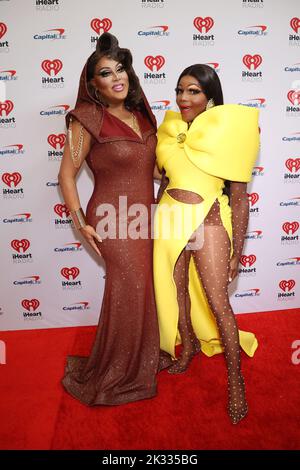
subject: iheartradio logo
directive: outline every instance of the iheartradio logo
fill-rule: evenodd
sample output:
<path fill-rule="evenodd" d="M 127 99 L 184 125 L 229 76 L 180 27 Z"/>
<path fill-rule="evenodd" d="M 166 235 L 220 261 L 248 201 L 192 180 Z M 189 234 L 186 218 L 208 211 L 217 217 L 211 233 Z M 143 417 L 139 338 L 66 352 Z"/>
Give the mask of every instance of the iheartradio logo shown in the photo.
<path fill-rule="evenodd" d="M 19 253 L 25 253 L 28 249 L 30 245 L 30 244 L 29 240 L 25 239 L 22 239 L 20 240 L 15 239 L 11 241 L 11 247 Z"/>
<path fill-rule="evenodd" d="M 262 57 L 258 54 L 252 55 L 248 54 L 244 56 L 242 60 L 243 60 L 244 65 L 250 70 L 255 70 L 261 65 L 262 61 Z"/>
<path fill-rule="evenodd" d="M 63 268 L 62 268 L 60 272 L 64 278 L 65 277 L 68 280 L 75 280 L 78 276 L 80 272 L 80 270 L 76 267 L 69 268 L 65 267 Z"/>
<path fill-rule="evenodd" d="M 153 72 L 154 71 L 158 71 L 162 68 L 165 63 L 165 60 L 163 56 L 159 55 L 155 57 L 148 55 L 150 56 L 146 56 L 144 60 L 144 63 L 147 67 L 149 69 Z"/>
<path fill-rule="evenodd" d="M 29 299 L 23 299 L 21 303 L 22 307 L 26 309 L 28 311 L 34 311 L 38 308 L 40 304 L 39 300 L 35 299 L 27 300 Z"/>
<path fill-rule="evenodd" d="M 296 158 L 294 159 L 290 158 L 286 160 L 285 165 L 287 169 L 291 172 L 297 173 L 300 168 L 300 158 Z"/>
<path fill-rule="evenodd" d="M 202 18 L 204 17 L 196 17 L 193 22 L 193 24 L 197 30 L 201 33 L 206 33 L 213 27 L 214 23 L 214 21 L 212 17 L 208 17 Z"/>
<path fill-rule="evenodd" d="M 102 20 L 98 18 L 94 18 L 93 20 L 92 18 L 90 25 L 93 30 L 99 35 L 110 30 L 112 26 L 112 21 L 108 18 L 103 18 Z"/>
<path fill-rule="evenodd" d="M 299 223 L 296 221 L 292 222 L 286 222 L 282 225 L 282 229 L 284 230 L 287 235 L 293 235 L 299 228 Z"/>
<path fill-rule="evenodd" d="M 4 36 L 7 31 L 7 27 L 5 23 L 0 22 L 0 39 Z"/>
<path fill-rule="evenodd" d="M 48 59 L 45 59 L 41 64 L 42 69 L 50 76 L 56 76 L 59 72 L 62 69 L 63 65 L 62 61 L 59 59 L 55 59 L 52 61 Z"/>
<path fill-rule="evenodd" d="M 13 102 L 9 100 L 7 100 L 3 102 L 0 102 L 0 116 L 6 115 L 5 116 L 9 115 L 12 110 L 13 110 L 14 106 Z"/>
<path fill-rule="evenodd" d="M 22 179 L 22 177 L 20 173 L 16 172 L 12 173 L 4 173 L 2 176 L 2 180 L 6 185 L 10 187 L 14 186 L 15 187 L 19 184 Z"/>
<path fill-rule="evenodd" d="M 281 290 L 285 292 L 289 292 L 294 288 L 296 283 L 295 282 L 295 281 L 291 279 L 289 280 L 282 280 L 279 282 L 279 286 Z"/>
<path fill-rule="evenodd" d="M 47 139 L 48 143 L 56 150 L 61 149 L 64 147 L 66 139 L 66 134 L 63 133 L 55 135 L 56 134 L 50 134 Z"/>
<path fill-rule="evenodd" d="M 65 204 L 59 204 L 61 203 L 54 205 L 54 212 L 62 218 L 64 217 L 67 218 L 69 216 L 70 212 Z"/>
<path fill-rule="evenodd" d="M 259 197 L 258 193 L 251 193 L 249 194 L 248 195 L 248 199 L 251 206 L 251 207 L 254 206 L 259 199 Z"/>
<path fill-rule="evenodd" d="M 242 255 L 240 258 L 240 263 L 245 267 L 251 267 L 256 261 L 256 256 L 252 254 L 247 256 L 246 255 Z"/>
<path fill-rule="evenodd" d="M 295 17 L 290 20 L 290 25 L 293 30 L 297 33 L 299 32 L 300 26 L 300 18 Z"/>
<path fill-rule="evenodd" d="M 290 90 L 287 94 L 287 96 L 289 100 L 292 104 L 296 106 L 299 105 L 300 101 L 300 91 L 292 90 Z"/>

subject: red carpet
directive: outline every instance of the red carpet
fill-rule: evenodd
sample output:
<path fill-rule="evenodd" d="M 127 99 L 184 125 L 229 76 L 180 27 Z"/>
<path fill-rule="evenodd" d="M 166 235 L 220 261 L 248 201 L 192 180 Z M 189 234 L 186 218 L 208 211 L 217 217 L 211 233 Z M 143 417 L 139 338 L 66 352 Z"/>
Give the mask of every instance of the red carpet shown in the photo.
<path fill-rule="evenodd" d="M 278 312 L 238 315 L 239 328 L 256 332 L 259 342 L 259 347 L 254 358 L 250 359 L 242 352 L 242 363 L 246 383 L 250 414 L 237 427 L 231 424 L 226 413 L 227 390 L 224 358 L 220 355 L 208 359 L 202 353 L 194 359 L 188 372 L 179 376 L 172 376 L 165 371 L 160 374 L 158 380 L 158 396 L 154 399 L 116 407 L 87 408 L 66 394 L 60 384 L 66 354 L 88 354 L 95 331 L 95 327 L 70 328 L 0 333 L 0 340 L 5 341 L 7 350 L 7 364 L 0 366 L 0 449 L 290 449 L 300 449 L 300 366 L 292 363 L 292 343 L 300 338 L 300 308 Z"/>

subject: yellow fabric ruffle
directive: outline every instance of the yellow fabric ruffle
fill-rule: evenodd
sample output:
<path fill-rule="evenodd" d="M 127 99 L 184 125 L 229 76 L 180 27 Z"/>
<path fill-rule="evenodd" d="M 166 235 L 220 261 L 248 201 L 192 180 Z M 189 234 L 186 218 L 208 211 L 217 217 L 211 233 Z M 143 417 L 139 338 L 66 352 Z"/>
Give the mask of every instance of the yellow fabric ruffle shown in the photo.
<path fill-rule="evenodd" d="M 227 104 L 214 107 L 196 117 L 190 127 L 181 118 L 181 114 L 173 111 L 167 111 L 163 122 L 158 131 L 157 161 L 160 168 L 164 167 L 166 161 L 176 153 L 179 154 L 184 152 L 191 162 L 204 172 L 228 180 L 246 182 L 251 181 L 251 175 L 259 147 L 258 110 L 243 105 Z"/>

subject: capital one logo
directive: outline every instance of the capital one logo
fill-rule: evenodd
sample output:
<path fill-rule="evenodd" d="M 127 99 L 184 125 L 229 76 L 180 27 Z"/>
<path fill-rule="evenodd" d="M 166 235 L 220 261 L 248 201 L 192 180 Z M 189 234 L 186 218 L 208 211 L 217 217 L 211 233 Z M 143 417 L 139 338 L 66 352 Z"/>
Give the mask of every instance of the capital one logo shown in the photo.
<path fill-rule="evenodd" d="M 11 247 L 19 253 L 25 253 L 29 247 L 30 245 L 30 244 L 29 240 L 25 239 L 22 239 L 20 240 L 15 239 L 11 241 Z"/>
<path fill-rule="evenodd" d="M 213 27 L 214 23 L 214 22 L 213 18 L 209 17 L 204 17 L 206 18 L 200 17 L 196 17 L 193 22 L 193 23 L 197 30 L 201 33 L 206 33 Z"/>
<path fill-rule="evenodd" d="M 52 60 L 46 59 L 41 64 L 42 69 L 50 76 L 56 76 L 59 72 L 62 69 L 63 65 L 62 61 L 60 59 L 56 59 Z"/>
<path fill-rule="evenodd" d="M 296 173 L 300 168 L 300 158 L 296 158 L 294 159 L 290 158 L 286 160 L 285 165 L 287 167 L 290 172 L 292 172 Z"/>
<path fill-rule="evenodd" d="M 70 212 L 67 207 L 66 205 L 62 204 L 59 203 L 54 206 L 54 210 L 56 214 L 60 216 L 62 219 L 65 215 L 66 219 L 69 216 Z"/>
<path fill-rule="evenodd" d="M 7 30 L 7 28 L 6 24 L 5 24 L 1 22 L 0 23 L 0 39 L 4 36 Z"/>
<path fill-rule="evenodd" d="M 28 311 L 34 311 L 38 308 L 40 304 L 39 300 L 35 299 L 30 299 L 32 300 L 27 299 L 23 299 L 25 300 L 22 300 L 21 305 Z"/>
<path fill-rule="evenodd" d="M 148 55 L 150 56 L 146 56 L 144 60 L 145 65 L 152 71 L 158 71 L 162 68 L 165 63 L 165 60 L 163 56 L 159 55 L 155 57 Z"/>
<path fill-rule="evenodd" d="M 300 101 L 300 91 L 290 90 L 287 94 L 287 96 L 289 100 L 292 104 L 296 106 L 299 105 Z"/>
<path fill-rule="evenodd" d="M 290 25 L 295 32 L 298 33 L 300 28 L 300 18 L 295 17 L 290 20 Z"/>
<path fill-rule="evenodd" d="M 7 100 L 3 102 L 0 102 L 0 116 L 6 115 L 5 116 L 9 115 L 12 110 L 14 107 L 13 101 Z"/>
<path fill-rule="evenodd" d="M 285 222 L 282 226 L 283 229 L 287 235 L 293 235 L 299 228 L 299 223 L 296 221 L 292 222 Z"/>
<path fill-rule="evenodd" d="M 2 176 L 2 180 L 6 185 L 10 187 L 14 186 L 15 187 L 19 184 L 22 179 L 22 177 L 20 173 L 19 172 L 15 172 L 13 173 L 4 173 Z"/>
<path fill-rule="evenodd" d="M 291 279 L 289 280 L 283 280 L 279 282 L 279 286 L 282 291 L 287 292 L 291 291 L 294 287 L 296 283 L 295 282 L 295 281 Z"/>
<path fill-rule="evenodd" d="M 252 55 L 248 54 L 243 57 L 243 62 L 249 70 L 255 70 L 259 67 L 262 62 L 262 57 L 258 54 Z"/>
<path fill-rule="evenodd" d="M 246 255 L 242 255 L 240 258 L 240 263 L 245 267 L 251 267 L 256 261 L 256 256 L 252 254 L 247 256 Z"/>
<path fill-rule="evenodd" d="M 248 196 L 249 202 L 251 206 L 255 205 L 258 200 L 259 200 L 259 196 L 258 193 L 252 193 L 248 194 Z"/>
<path fill-rule="evenodd" d="M 207 65 L 214 69 L 215 70 L 217 70 L 219 67 L 219 63 L 213 62 L 207 62 L 206 65 Z"/>
<path fill-rule="evenodd" d="M 65 267 L 63 268 L 62 268 L 60 272 L 61 272 L 62 276 L 66 278 L 68 280 L 73 280 L 77 278 L 80 272 L 80 270 L 76 267 L 69 268 Z"/>
<path fill-rule="evenodd" d="M 103 18 L 102 20 L 98 18 L 94 18 L 93 20 L 92 18 L 90 25 L 93 30 L 99 35 L 110 30 L 112 26 L 112 21 L 108 18 Z"/>
<path fill-rule="evenodd" d="M 48 143 L 55 149 L 61 149 L 64 147 L 66 139 L 66 134 L 63 133 L 55 135 L 56 134 L 50 134 L 47 139 Z"/>

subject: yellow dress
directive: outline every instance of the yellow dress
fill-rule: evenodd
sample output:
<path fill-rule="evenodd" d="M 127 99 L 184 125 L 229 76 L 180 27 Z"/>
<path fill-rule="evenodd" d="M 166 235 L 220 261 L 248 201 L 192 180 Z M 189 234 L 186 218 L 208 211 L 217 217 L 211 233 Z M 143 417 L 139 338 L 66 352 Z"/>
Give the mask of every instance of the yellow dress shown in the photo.
<path fill-rule="evenodd" d="M 158 130 L 157 162 L 160 169 L 164 168 L 169 179 L 169 183 L 160 201 L 155 215 L 154 268 L 155 291 L 160 332 L 160 348 L 175 358 L 175 345 L 181 342 L 178 327 L 178 315 L 177 290 L 173 275 L 176 262 L 179 256 L 188 243 L 191 236 L 204 220 L 216 199 L 219 203 L 221 221 L 227 232 L 231 242 L 231 255 L 233 251 L 232 240 L 231 210 L 227 196 L 223 194 L 224 180 L 243 182 L 250 181 L 259 146 L 258 110 L 244 106 L 227 104 L 212 108 L 196 117 L 189 127 L 181 118 L 180 112 L 167 111 L 163 122 Z M 191 301 L 191 319 L 194 331 L 201 343 L 201 349 L 208 357 L 223 351 L 218 330 L 214 316 L 209 306 L 192 257 L 189 267 L 189 290 Z M 191 191 L 200 195 L 203 200 L 200 204 L 189 204 L 173 199 L 168 192 L 171 188 Z M 258 344 L 254 334 L 239 330 L 240 345 L 249 356 L 253 356 Z"/>

